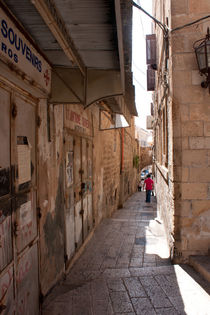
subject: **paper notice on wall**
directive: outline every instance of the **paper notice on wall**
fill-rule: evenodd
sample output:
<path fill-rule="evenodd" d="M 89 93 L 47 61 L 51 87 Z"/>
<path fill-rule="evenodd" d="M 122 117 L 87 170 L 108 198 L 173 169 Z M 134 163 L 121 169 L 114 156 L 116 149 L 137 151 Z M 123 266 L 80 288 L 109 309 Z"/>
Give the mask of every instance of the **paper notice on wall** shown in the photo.
<path fill-rule="evenodd" d="M 69 152 L 67 152 L 66 155 L 66 184 L 67 188 L 69 187 L 71 187 L 69 186 L 73 184 L 73 151 Z"/>
<path fill-rule="evenodd" d="M 29 144 L 18 144 L 17 147 L 17 151 L 18 169 L 18 183 L 19 185 L 29 181 L 31 180 L 31 149 Z"/>
<path fill-rule="evenodd" d="M 21 205 L 20 208 L 20 224 L 21 228 L 22 228 L 28 224 L 32 222 L 32 216 L 31 205 L 31 201 L 27 201 L 27 202 Z"/>

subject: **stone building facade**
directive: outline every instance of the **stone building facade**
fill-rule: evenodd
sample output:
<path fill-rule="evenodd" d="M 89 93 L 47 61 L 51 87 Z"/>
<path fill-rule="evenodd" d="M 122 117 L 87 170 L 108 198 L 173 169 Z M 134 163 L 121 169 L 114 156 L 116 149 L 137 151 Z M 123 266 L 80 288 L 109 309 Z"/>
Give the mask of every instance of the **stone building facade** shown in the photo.
<path fill-rule="evenodd" d="M 137 150 L 134 129 L 134 118 L 136 114 L 131 69 L 131 46 L 132 4 L 127 1 L 116 1 L 115 6 L 109 1 L 97 1 L 92 8 L 92 1 L 86 0 L 81 2 L 78 10 L 78 1 L 68 0 L 60 7 L 60 1 L 23 0 L 18 7 L 14 1 L 0 1 L 0 110 L 0 134 L 1 144 L 0 167 L 0 314 L 40 314 L 40 301 L 49 291 L 68 271 L 86 245 L 102 218 L 109 216 L 137 189 L 135 183 L 137 171 L 133 164 L 133 158 Z M 98 22 L 99 27 L 92 28 L 92 17 Z M 83 24 L 85 18 L 85 30 Z"/>
<path fill-rule="evenodd" d="M 208 0 L 198 1 L 191 0 L 187 1 L 180 0 L 174 1 L 154 1 L 153 14 L 166 27 L 165 38 L 164 33 L 158 25 L 154 25 L 154 32 L 156 36 L 157 69 L 155 77 L 156 81 L 155 90 L 153 98 L 155 107 L 154 118 L 154 127 L 156 183 L 158 210 L 159 215 L 165 223 L 172 256 L 175 262 L 188 262 L 190 255 L 206 255 L 210 247 L 210 210 L 209 191 L 210 173 L 209 156 L 210 152 L 209 123 L 210 111 L 209 102 L 210 98 L 208 89 L 201 89 L 201 82 L 205 80 L 200 76 L 193 47 L 195 41 L 205 37 L 210 20 L 203 20 L 192 25 L 177 29 L 179 27 L 205 17 L 210 11 L 210 5 Z"/>

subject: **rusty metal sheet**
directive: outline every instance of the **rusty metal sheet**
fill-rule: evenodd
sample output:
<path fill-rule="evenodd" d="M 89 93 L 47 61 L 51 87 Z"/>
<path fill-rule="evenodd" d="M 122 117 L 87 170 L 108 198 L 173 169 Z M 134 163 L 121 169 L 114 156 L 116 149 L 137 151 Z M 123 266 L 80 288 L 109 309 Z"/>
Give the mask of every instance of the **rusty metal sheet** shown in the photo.
<path fill-rule="evenodd" d="M 81 206 L 81 201 L 80 201 L 75 204 L 75 240 L 77 244 L 78 249 L 81 245 L 83 240 L 82 233 L 83 233 L 82 230 L 82 223 Z"/>
<path fill-rule="evenodd" d="M 13 267 L 10 267 L 4 274 L 0 276 L 0 305 L 2 310 L 1 315 L 10 315 L 14 314 L 14 308 L 15 310 L 14 303 L 14 290 L 13 271 Z"/>
<path fill-rule="evenodd" d="M 9 201 L 0 201 L 0 271 L 2 271 L 11 261 L 13 256 L 12 249 L 12 236 L 11 225 L 12 227 L 11 221 L 12 223 L 11 214 L 11 202 Z"/>
<path fill-rule="evenodd" d="M 65 196 L 65 246 L 66 264 L 67 266 L 69 261 L 73 255 L 75 251 L 75 230 L 74 207 L 74 185 L 73 187 L 74 179 L 74 163 L 73 140 L 73 136 L 68 134 L 65 134 L 65 159 L 66 157 L 65 164 L 65 182 L 64 186 Z"/>
<path fill-rule="evenodd" d="M 85 241 L 86 236 L 87 238 L 88 232 L 88 200 L 87 193 L 86 195 L 83 199 L 83 235 Z"/>
<path fill-rule="evenodd" d="M 74 194 L 73 187 L 71 187 L 66 193 L 65 214 L 65 252 L 67 256 L 67 261 L 71 258 L 75 251 L 75 227 L 74 208 Z"/>
<path fill-rule="evenodd" d="M 88 144 L 88 154 L 87 163 L 88 167 L 87 180 L 87 197 L 88 203 L 87 207 L 88 225 L 88 229 L 89 231 L 92 230 L 93 226 L 93 216 L 92 195 L 92 142 L 89 141 Z"/>
<path fill-rule="evenodd" d="M 20 252 L 26 246 L 36 237 L 37 233 L 37 222 L 36 207 L 36 203 L 35 192 L 31 191 L 31 192 L 24 194 L 18 195 L 16 198 L 16 232 L 15 230 L 16 238 L 16 244 L 18 252 Z"/>
<path fill-rule="evenodd" d="M 87 155 L 88 143 L 86 139 L 84 137 L 82 140 L 82 172 L 83 170 L 82 175 L 82 182 L 86 180 L 87 176 Z"/>
<path fill-rule="evenodd" d="M 0 164 L 0 196 L 5 196 L 3 195 L 9 194 L 10 190 L 10 134 L 9 129 L 10 131 L 10 93 L 1 88 L 0 89 L 0 114 L 1 112 L 0 119 L 0 141 L 1 145 Z"/>
<path fill-rule="evenodd" d="M 35 147 L 35 136 L 36 132 L 35 123 L 35 105 L 34 105 L 27 99 L 18 94 L 15 94 L 15 96 L 14 103 L 16 107 L 17 115 L 15 119 L 15 136 L 17 148 L 18 151 L 18 142 L 20 138 L 24 138 L 24 140 L 30 150 L 30 157 L 31 161 L 26 162 L 30 163 L 31 173 L 31 181 L 32 185 L 36 185 L 36 173 L 35 169 L 36 165 L 36 161 L 35 154 L 36 154 Z M 25 184 L 18 185 L 18 177 L 16 178 L 17 184 L 17 191 L 19 191 L 26 188 Z"/>
<path fill-rule="evenodd" d="M 81 164 L 81 147 L 80 142 L 81 144 L 81 139 L 79 137 L 75 137 L 74 140 L 74 182 L 76 185 L 81 183 L 81 171 L 82 173 Z"/>
<path fill-rule="evenodd" d="M 73 151 L 70 151 L 66 152 L 66 187 L 69 188 L 73 183 Z"/>
<path fill-rule="evenodd" d="M 38 273 L 38 259 L 37 244 L 35 244 L 21 257 L 18 258 L 17 265 L 17 276 L 16 280 L 17 288 L 17 308 L 16 313 L 19 315 L 39 315 L 39 296 Z"/>
<path fill-rule="evenodd" d="M 91 231 L 93 227 L 93 214 L 92 199 L 92 193 L 89 193 L 87 197 L 88 202 L 87 209 L 87 216 L 88 226 L 88 230 Z"/>

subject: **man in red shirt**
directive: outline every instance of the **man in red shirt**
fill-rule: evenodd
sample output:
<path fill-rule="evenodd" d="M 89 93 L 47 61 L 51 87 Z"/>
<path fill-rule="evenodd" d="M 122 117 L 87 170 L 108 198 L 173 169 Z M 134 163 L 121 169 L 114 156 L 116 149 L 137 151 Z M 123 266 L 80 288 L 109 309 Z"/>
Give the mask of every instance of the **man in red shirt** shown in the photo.
<path fill-rule="evenodd" d="M 154 183 L 152 179 L 150 177 L 150 173 L 144 181 L 144 186 L 143 188 L 147 187 L 146 188 L 146 202 L 150 203 L 151 192 L 153 189 Z"/>

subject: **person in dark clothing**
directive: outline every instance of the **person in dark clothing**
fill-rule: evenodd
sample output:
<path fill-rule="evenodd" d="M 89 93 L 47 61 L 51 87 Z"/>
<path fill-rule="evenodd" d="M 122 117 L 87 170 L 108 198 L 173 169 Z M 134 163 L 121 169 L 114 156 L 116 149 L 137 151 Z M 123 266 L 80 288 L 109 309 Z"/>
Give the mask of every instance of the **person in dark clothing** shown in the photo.
<path fill-rule="evenodd" d="M 141 179 L 138 184 L 138 191 L 141 191 L 142 188 Z"/>

